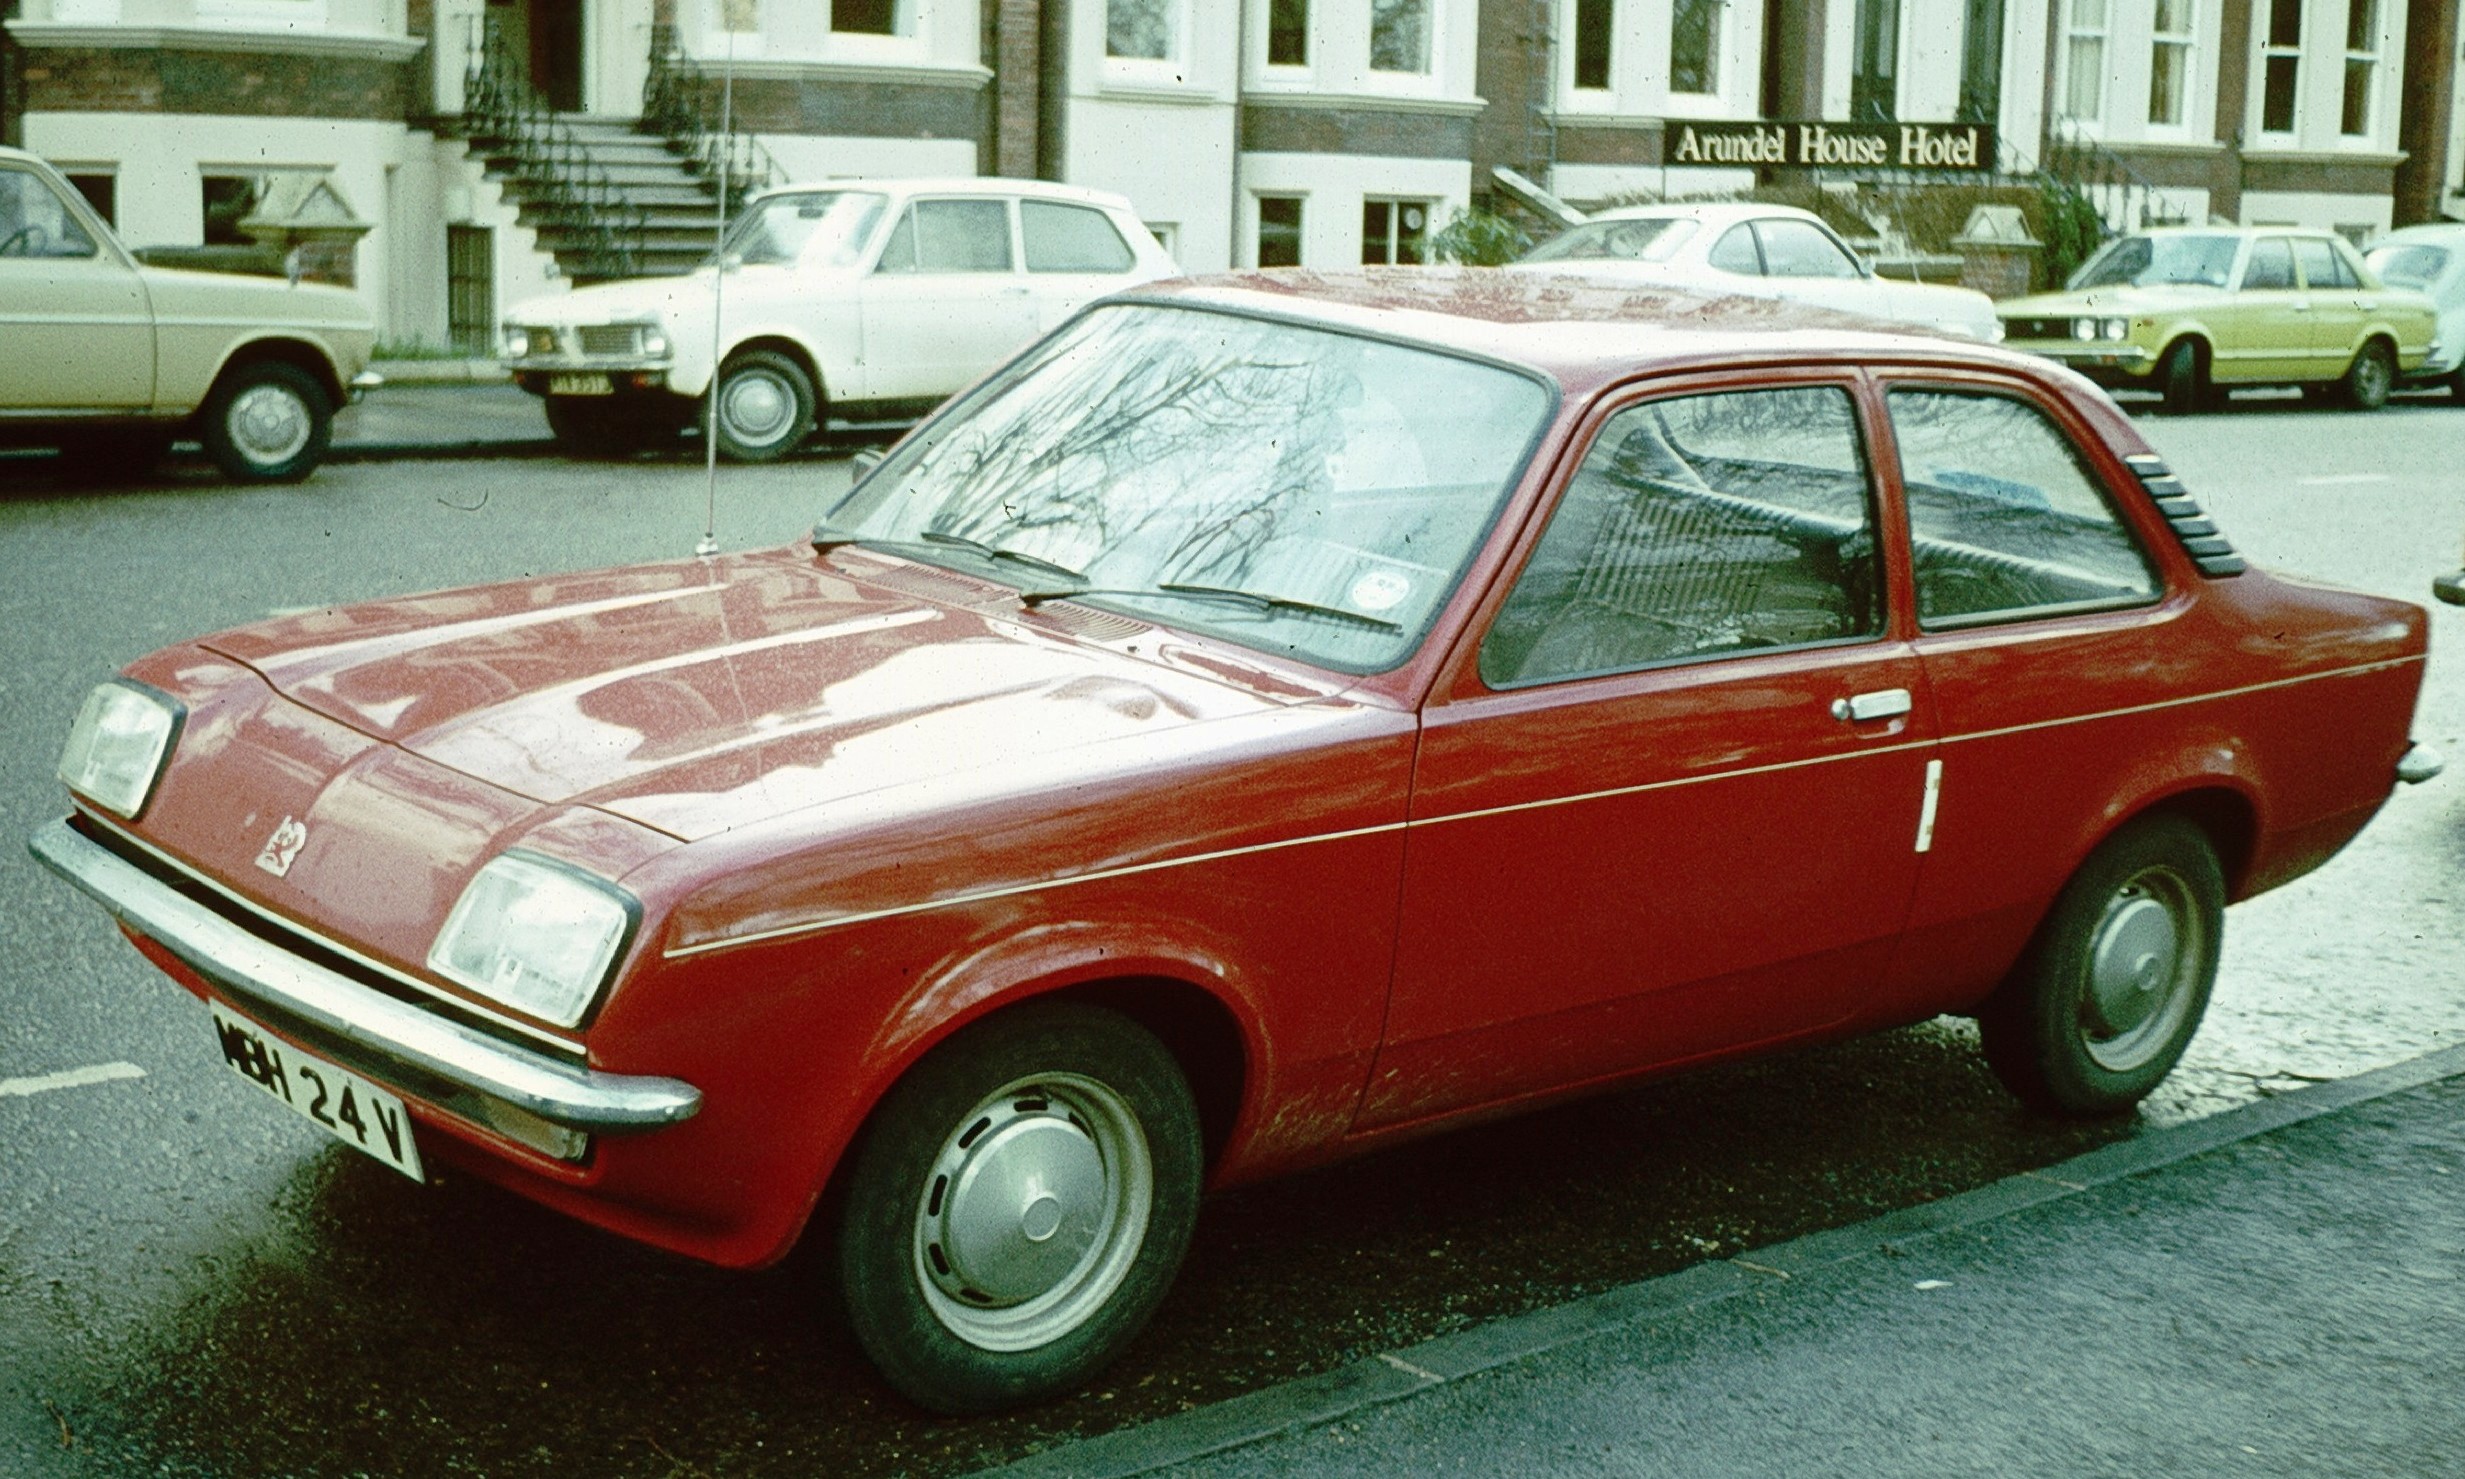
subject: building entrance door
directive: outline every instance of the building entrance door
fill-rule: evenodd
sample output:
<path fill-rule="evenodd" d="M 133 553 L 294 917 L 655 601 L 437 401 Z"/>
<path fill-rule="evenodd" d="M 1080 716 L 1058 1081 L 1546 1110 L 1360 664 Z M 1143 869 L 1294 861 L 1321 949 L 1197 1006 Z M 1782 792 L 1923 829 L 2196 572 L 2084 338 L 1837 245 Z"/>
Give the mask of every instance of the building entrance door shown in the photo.
<path fill-rule="evenodd" d="M 585 110 L 585 0 L 491 0 L 489 15 L 502 58 L 519 69 L 531 89 L 555 112 L 577 112 Z"/>

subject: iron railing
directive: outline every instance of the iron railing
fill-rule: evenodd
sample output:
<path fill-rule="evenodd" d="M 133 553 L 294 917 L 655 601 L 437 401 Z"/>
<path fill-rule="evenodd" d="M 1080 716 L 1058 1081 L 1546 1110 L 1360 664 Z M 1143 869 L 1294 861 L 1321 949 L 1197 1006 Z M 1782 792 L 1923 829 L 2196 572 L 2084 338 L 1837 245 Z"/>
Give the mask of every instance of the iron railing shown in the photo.
<path fill-rule="evenodd" d="M 647 214 L 623 192 L 578 136 L 531 85 L 524 66 L 503 37 L 497 16 L 490 14 L 465 78 L 463 114 L 468 135 L 511 157 L 526 198 L 526 210 L 536 215 L 565 272 L 578 280 L 638 276 Z"/>
<path fill-rule="evenodd" d="M 732 216 L 747 194 L 786 182 L 788 176 L 755 135 L 735 130 L 723 116 L 723 84 L 685 56 L 672 23 L 652 26 L 649 69 L 644 91 L 643 120 L 646 128 L 664 136 L 712 188 L 726 191 L 728 213 Z"/>

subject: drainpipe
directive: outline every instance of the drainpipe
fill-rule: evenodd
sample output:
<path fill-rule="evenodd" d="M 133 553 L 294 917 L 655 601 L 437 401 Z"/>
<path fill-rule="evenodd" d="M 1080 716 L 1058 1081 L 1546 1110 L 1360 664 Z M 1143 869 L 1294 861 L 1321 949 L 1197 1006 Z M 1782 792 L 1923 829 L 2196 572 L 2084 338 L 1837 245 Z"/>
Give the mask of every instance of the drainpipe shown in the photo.
<path fill-rule="evenodd" d="M 1233 79 L 1235 84 L 1231 123 L 1231 147 L 1229 155 L 1230 205 L 1227 227 L 1228 267 L 1240 267 L 1239 233 L 1244 197 L 1242 133 L 1242 113 L 1246 92 L 1247 39 L 1251 33 L 1252 0 L 1237 0 Z M 1317 13 L 1314 7 L 1310 13 L 1314 21 Z"/>

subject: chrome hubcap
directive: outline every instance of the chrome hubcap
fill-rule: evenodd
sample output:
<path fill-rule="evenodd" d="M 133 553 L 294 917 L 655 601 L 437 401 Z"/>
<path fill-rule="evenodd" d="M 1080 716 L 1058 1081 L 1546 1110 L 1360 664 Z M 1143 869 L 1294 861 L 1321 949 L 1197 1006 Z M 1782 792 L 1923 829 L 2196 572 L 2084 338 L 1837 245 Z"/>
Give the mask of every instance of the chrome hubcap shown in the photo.
<path fill-rule="evenodd" d="M 252 462 L 269 465 L 282 463 L 297 455 L 306 446 L 312 434 L 313 418 L 300 396 L 291 388 L 275 384 L 263 384 L 250 387 L 235 398 L 227 414 L 227 428 L 232 443 Z"/>
<path fill-rule="evenodd" d="M 1036 1348 L 1069 1333 L 1102 1307 L 1124 1280 L 1144 1238 L 1152 1199 L 1153 1175 L 1144 1135 L 1129 1104 L 1104 1084 L 1073 1075 L 1053 1075 L 1014 1082 L 979 1103 L 943 1144 L 930 1170 L 915 1219 L 915 1268 L 928 1305 L 946 1329 L 979 1348 L 1006 1352 Z"/>
<path fill-rule="evenodd" d="M 748 445 L 768 444 L 786 434 L 794 421 L 797 399 L 792 389 L 777 376 L 757 369 L 734 374 L 726 380 L 721 397 L 721 414 L 731 436 Z"/>
<path fill-rule="evenodd" d="M 2143 1067 L 2165 1049 L 2190 1007 L 2192 964 L 2203 954 L 2197 916 L 2187 887 L 2168 870 L 2150 869 L 2133 879 L 2112 896 L 2091 938 L 2081 1016 L 2088 1054 L 2108 1071 L 2125 1072 Z"/>
<path fill-rule="evenodd" d="M 2364 399 L 2376 399 L 2386 391 L 2391 377 L 2391 372 L 2386 362 L 2375 353 L 2364 356 L 2357 374 L 2357 381 Z"/>

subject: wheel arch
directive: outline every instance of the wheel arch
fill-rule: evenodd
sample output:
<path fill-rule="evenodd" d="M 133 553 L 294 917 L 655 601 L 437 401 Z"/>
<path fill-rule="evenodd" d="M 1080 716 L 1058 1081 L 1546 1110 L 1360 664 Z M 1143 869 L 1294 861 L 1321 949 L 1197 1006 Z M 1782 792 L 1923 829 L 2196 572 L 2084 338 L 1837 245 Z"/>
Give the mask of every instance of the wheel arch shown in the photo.
<path fill-rule="evenodd" d="M 781 354 L 792 360 L 810 378 L 815 396 L 815 413 L 817 424 L 823 419 L 830 401 L 832 377 L 826 373 L 814 351 L 800 338 L 779 330 L 769 330 L 750 335 L 729 345 L 712 375 L 715 383 L 719 369 L 741 354 L 754 351 L 766 351 Z"/>
<path fill-rule="evenodd" d="M 2201 374 L 2205 378 L 2213 380 L 2215 372 L 2215 347 L 2212 337 L 2203 326 L 2194 323 L 2177 325 L 2174 330 L 2161 344 L 2152 362 L 2160 367 L 2178 346 L 2187 343 L 2193 347 Z"/>
<path fill-rule="evenodd" d="M 2245 790 L 2219 781 L 2189 785 L 2150 800 L 2106 830 L 2107 836 L 2147 816 L 2178 815 L 2200 829 L 2217 854 L 2229 902 L 2242 899 L 2256 854 L 2260 818 L 2253 798 Z"/>
<path fill-rule="evenodd" d="M 328 397 L 328 411 L 338 411 L 348 404 L 349 391 L 331 354 L 315 341 L 276 333 L 242 341 L 226 351 L 198 405 L 203 408 L 231 375 L 249 366 L 267 362 L 286 363 L 311 376 Z"/>

